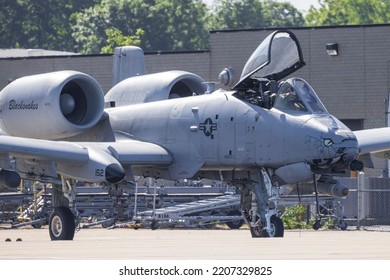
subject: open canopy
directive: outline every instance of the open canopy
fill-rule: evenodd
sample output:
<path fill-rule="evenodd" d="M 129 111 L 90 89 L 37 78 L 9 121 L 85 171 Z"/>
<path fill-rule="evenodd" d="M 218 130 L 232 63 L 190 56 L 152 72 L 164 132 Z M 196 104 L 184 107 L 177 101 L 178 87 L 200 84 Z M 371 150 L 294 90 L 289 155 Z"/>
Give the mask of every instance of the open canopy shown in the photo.
<path fill-rule="evenodd" d="M 258 47 L 253 53 L 245 65 L 241 75 L 240 80 L 234 87 L 236 89 L 246 81 L 252 77 L 259 78 L 264 78 L 277 81 L 289 75 L 304 66 L 305 64 L 303 60 L 301 48 L 297 39 L 293 33 L 287 30 L 282 31 L 278 30 L 269 35 Z"/>

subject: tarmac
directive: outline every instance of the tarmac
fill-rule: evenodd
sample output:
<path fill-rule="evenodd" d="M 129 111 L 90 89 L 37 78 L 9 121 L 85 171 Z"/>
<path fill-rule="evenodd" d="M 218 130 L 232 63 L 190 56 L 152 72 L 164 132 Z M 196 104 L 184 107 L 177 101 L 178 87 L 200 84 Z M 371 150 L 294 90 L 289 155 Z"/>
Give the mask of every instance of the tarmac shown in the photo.
<path fill-rule="evenodd" d="M 251 238 L 249 230 L 244 228 L 239 230 L 223 229 L 160 229 L 156 230 L 119 228 L 115 229 L 94 228 L 84 229 L 77 232 L 73 241 L 50 241 L 48 229 L 46 227 L 39 229 L 26 228 L 10 229 L 0 229 L 0 260 L 390 260 L 390 232 L 377 232 L 361 230 L 297 230 L 291 231 L 286 229 L 284 238 Z"/>

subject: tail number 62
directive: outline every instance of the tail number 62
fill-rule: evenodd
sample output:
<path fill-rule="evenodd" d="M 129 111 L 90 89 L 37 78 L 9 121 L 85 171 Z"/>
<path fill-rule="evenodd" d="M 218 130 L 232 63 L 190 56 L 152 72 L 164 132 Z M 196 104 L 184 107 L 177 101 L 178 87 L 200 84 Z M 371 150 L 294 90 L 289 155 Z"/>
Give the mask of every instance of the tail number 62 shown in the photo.
<path fill-rule="evenodd" d="M 104 177 L 104 170 L 102 169 L 95 169 L 95 176 L 98 177 Z"/>

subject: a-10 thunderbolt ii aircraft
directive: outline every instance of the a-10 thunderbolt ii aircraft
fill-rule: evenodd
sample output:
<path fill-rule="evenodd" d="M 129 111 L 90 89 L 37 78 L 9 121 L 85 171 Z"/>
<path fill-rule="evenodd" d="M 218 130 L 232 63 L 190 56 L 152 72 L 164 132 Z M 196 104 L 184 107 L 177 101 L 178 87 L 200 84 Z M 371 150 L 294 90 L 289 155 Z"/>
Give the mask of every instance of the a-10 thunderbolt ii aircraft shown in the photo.
<path fill-rule="evenodd" d="M 76 193 L 74 184 L 78 181 L 97 183 L 116 188 L 132 185 L 136 176 L 172 179 L 209 178 L 230 182 L 241 189 L 241 202 L 242 212 L 253 237 L 283 237 L 285 227 L 277 213 L 278 190 L 282 186 L 293 187 L 297 183 L 312 184 L 312 191 L 344 196 L 349 190 L 332 177 L 336 173 L 347 170 L 362 170 L 363 164 L 358 157 L 371 152 L 379 152 L 390 148 L 390 130 L 383 128 L 353 132 L 328 112 L 310 85 L 300 77 L 282 80 L 305 65 L 296 35 L 286 29 L 273 32 L 263 41 L 248 60 L 237 83 L 228 90 L 219 89 L 208 93 L 207 83 L 197 75 L 182 71 L 171 71 L 128 78 L 114 86 L 105 96 L 99 84 L 89 75 L 73 71 L 62 71 L 23 77 L 7 85 L 0 93 L 0 126 L 3 132 L 0 138 L 0 182 L 14 189 L 22 178 L 53 183 L 53 210 L 49 222 L 49 232 L 52 240 L 73 240 L 77 221 L 74 202 Z M 229 70 L 220 74 L 222 82 L 229 83 Z"/>

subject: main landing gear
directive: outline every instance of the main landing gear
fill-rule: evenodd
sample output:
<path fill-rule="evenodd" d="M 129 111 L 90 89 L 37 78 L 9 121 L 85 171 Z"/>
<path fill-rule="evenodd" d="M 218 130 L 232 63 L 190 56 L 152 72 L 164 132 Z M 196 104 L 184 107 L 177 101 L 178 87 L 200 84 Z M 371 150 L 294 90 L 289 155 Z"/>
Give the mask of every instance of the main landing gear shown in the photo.
<path fill-rule="evenodd" d="M 241 202 L 241 206 L 244 218 L 250 229 L 251 234 L 253 238 L 266 237 L 284 237 L 284 225 L 277 213 L 277 202 L 279 198 L 277 191 L 272 185 L 272 183 L 266 171 L 262 170 L 257 173 L 257 181 L 239 182 L 242 187 Z"/>
<path fill-rule="evenodd" d="M 49 232 L 51 240 L 73 240 L 74 235 L 75 231 L 75 219 L 73 214 L 69 208 L 65 207 L 55 207 L 50 217 L 49 224 Z"/>
<path fill-rule="evenodd" d="M 241 180 L 237 182 L 242 188 L 241 201 L 241 207 L 244 218 L 250 229 L 251 234 L 253 238 L 264 237 L 284 237 L 284 226 L 282 221 L 277 212 L 277 202 L 279 198 L 276 188 L 272 186 L 272 183 L 266 171 L 261 170 L 257 172 L 257 180 L 253 181 Z M 75 204 L 76 193 L 74 181 L 62 178 L 62 185 L 53 185 L 52 201 L 53 209 L 49 222 L 49 232 L 51 240 L 73 240 L 76 227 Z"/>
<path fill-rule="evenodd" d="M 74 203 L 76 195 L 75 186 L 71 181 L 64 178 L 62 178 L 62 185 L 53 185 L 52 198 L 53 211 L 52 212 L 49 221 L 49 233 L 51 240 L 73 240 L 75 232 L 76 226 L 76 217 L 72 211 L 72 209 L 75 213 L 75 207 Z"/>

